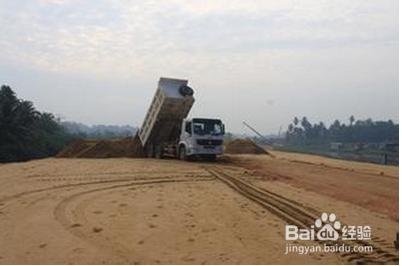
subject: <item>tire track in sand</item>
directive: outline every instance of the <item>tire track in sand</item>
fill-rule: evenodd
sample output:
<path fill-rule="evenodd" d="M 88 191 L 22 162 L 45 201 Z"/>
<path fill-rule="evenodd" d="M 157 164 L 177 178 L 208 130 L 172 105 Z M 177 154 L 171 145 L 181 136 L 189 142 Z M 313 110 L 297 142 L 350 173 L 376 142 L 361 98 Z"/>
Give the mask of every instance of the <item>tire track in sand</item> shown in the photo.
<path fill-rule="evenodd" d="M 311 208 L 308 210 L 298 203 L 265 189 L 264 190 L 240 178 L 230 175 L 218 167 L 206 167 L 205 169 L 240 194 L 260 205 L 289 224 L 297 225 L 301 228 L 309 229 L 311 224 L 313 224 L 319 212 L 314 210 L 311 214 Z M 395 251 L 390 249 L 390 245 L 383 244 L 386 241 L 379 239 L 370 241 L 353 241 L 353 243 L 361 245 L 369 245 L 373 246 L 373 253 L 369 254 L 359 253 L 350 253 L 342 254 L 341 257 L 347 260 L 348 263 L 363 264 L 393 264 L 399 262 L 399 256 Z M 344 243 L 345 245 L 349 245 L 348 243 Z"/>
<path fill-rule="evenodd" d="M 56 221 L 58 221 L 67 231 L 90 244 L 113 253 L 121 258 L 125 258 L 128 262 L 127 254 L 130 254 L 130 250 L 121 245 L 118 246 L 109 244 L 105 241 L 96 241 L 87 236 L 93 231 L 88 231 L 80 230 L 81 226 L 80 221 L 86 221 L 85 208 L 86 204 L 83 206 L 77 205 L 79 209 L 74 209 L 73 211 L 76 217 L 70 217 L 68 209 L 71 204 L 76 201 L 80 201 L 80 198 L 89 194 L 98 193 L 111 190 L 125 188 L 135 186 L 169 183 L 199 182 L 204 181 L 213 181 L 217 179 L 213 176 L 208 178 L 192 178 L 194 179 L 184 178 L 175 179 L 169 178 L 164 178 L 149 180 L 138 181 L 110 186 L 91 189 L 70 195 L 59 202 L 55 207 L 53 211 L 53 215 Z M 103 230 L 101 227 L 99 230 Z"/>
<path fill-rule="evenodd" d="M 157 180 L 161 178 L 159 177 L 149 177 L 145 178 L 131 178 L 113 179 L 101 180 L 97 181 L 85 182 L 72 183 L 68 184 L 59 185 L 31 190 L 25 191 L 11 195 L 0 198 L 0 210 L 4 209 L 6 207 L 5 203 L 14 200 L 19 199 L 22 197 L 28 196 L 39 193 L 46 192 L 51 192 L 55 190 L 58 190 L 68 188 L 75 188 L 90 185 L 106 184 L 113 183 L 125 182 L 145 180 Z M 42 198 L 45 199 L 46 197 Z M 62 180 L 65 181 L 67 180 Z"/>

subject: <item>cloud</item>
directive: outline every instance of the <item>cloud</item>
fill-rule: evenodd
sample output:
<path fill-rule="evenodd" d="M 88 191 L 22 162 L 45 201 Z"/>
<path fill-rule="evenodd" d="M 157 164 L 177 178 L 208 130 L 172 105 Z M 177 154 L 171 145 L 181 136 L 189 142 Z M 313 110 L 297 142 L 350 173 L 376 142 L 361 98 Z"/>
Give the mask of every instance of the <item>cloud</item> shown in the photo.
<path fill-rule="evenodd" d="M 341 100 L 338 92 L 347 90 L 360 91 L 363 87 L 374 91 L 385 84 L 395 90 L 395 72 L 397 67 L 398 41 L 398 2 L 389 0 L 379 1 L 372 0 L 300 1 L 238 1 L 196 1 L 192 0 L 142 1 L 98 1 L 62 0 L 14 1 L 0 1 L 0 33 L 4 36 L 0 40 L 0 64 L 33 68 L 62 75 L 83 76 L 94 79 L 129 80 L 138 82 L 153 81 L 160 76 L 189 77 L 196 86 L 203 88 L 205 102 L 215 102 L 214 110 L 225 112 L 214 98 L 217 94 L 223 97 L 229 93 L 233 95 L 233 100 L 250 102 L 245 108 L 255 108 L 252 102 L 262 98 L 261 105 L 267 107 L 266 99 L 276 99 L 272 108 L 283 108 L 283 104 L 290 104 L 286 98 L 293 94 L 303 99 L 308 94 L 320 97 L 320 90 Z M 283 120 L 294 115 L 297 108 L 279 118 Z M 382 83 L 375 86 L 369 85 L 377 81 L 379 76 Z M 200 107 L 197 112 L 208 114 Z M 246 93 L 251 87 L 254 93 Z"/>
<path fill-rule="evenodd" d="M 0 21 L 3 26 L 2 32 L 9 37 L 0 44 L 8 59 L 17 60 L 45 68 L 62 71 L 69 70 L 105 73 L 111 64 L 117 67 L 116 72 L 125 72 L 124 68 L 119 66 L 124 64 L 131 69 L 142 72 L 156 63 L 166 63 L 172 55 L 184 61 L 188 55 L 198 54 L 204 57 L 220 57 L 238 53 L 247 53 L 251 56 L 258 56 L 261 50 L 267 52 L 278 49 L 318 49 L 322 47 L 374 43 L 395 42 L 397 31 L 389 21 L 396 15 L 386 6 L 379 10 L 377 5 L 369 1 L 305 1 L 301 2 L 283 1 L 279 3 L 270 1 L 183 1 L 175 0 L 162 2 L 158 1 L 97 1 L 96 3 L 85 1 L 42 0 L 36 5 L 34 1 L 26 3 L 19 8 L 10 13 L 6 3 L 2 9 Z"/>

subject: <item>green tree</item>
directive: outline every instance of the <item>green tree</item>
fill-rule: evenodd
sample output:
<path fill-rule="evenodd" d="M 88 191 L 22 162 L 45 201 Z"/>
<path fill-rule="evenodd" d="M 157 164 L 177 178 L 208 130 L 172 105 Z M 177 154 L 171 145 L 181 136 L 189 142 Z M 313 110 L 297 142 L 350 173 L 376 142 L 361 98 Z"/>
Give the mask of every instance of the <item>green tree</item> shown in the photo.
<path fill-rule="evenodd" d="M 295 116 L 293 122 L 296 127 L 299 123 L 299 119 L 296 117 Z"/>
<path fill-rule="evenodd" d="M 354 121 L 355 123 L 355 118 L 352 114 L 349 119 L 350 122 L 350 126 L 353 126 Z"/>
<path fill-rule="evenodd" d="M 397 142 L 399 137 L 399 124 L 394 124 L 392 120 L 384 121 L 374 121 L 370 118 L 365 120 L 355 120 L 354 116 L 349 117 L 349 125 L 342 123 L 338 120 L 335 120 L 327 129 L 323 122 L 319 122 L 318 124 L 312 124 L 308 121 L 307 117 L 303 117 L 301 121 L 296 120 L 298 124 L 301 123 L 301 127 L 294 126 L 294 122 L 290 124 L 286 133 L 286 138 L 289 143 L 300 145 L 301 144 L 322 144 L 332 142 L 359 143 Z"/>
<path fill-rule="evenodd" d="M 33 103 L 19 99 L 10 87 L 3 85 L 0 90 L 0 162 L 18 161 L 55 155 L 68 141 L 71 141 L 72 137 L 65 132 L 53 115 L 46 113 L 41 113 L 35 110 Z"/>

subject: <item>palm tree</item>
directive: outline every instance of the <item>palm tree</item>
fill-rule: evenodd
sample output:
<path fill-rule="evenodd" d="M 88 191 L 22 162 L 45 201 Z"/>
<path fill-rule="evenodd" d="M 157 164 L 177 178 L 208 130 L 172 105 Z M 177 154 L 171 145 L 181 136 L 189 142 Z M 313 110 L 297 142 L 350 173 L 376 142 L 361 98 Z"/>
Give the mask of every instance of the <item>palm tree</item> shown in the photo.
<path fill-rule="evenodd" d="M 297 126 L 299 122 L 299 120 L 296 116 L 293 121 L 294 125 Z"/>
<path fill-rule="evenodd" d="M 10 128 L 16 123 L 13 123 L 13 119 L 15 115 L 15 111 L 19 103 L 19 102 L 15 94 L 9 86 L 3 85 L 0 90 L 0 143 L 5 143 L 8 141 L 8 137 L 11 135 Z"/>
<path fill-rule="evenodd" d="M 51 113 L 41 113 L 35 110 L 33 103 L 25 100 L 19 99 L 10 87 L 3 85 L 0 89 L 0 162 L 18 161 L 55 155 L 66 143 L 74 138 L 66 132 L 64 128 L 60 125 L 58 120 Z"/>
<path fill-rule="evenodd" d="M 32 134 L 31 130 L 33 124 L 38 117 L 38 113 L 31 102 L 18 99 L 15 94 L 9 86 L 2 86 L 0 90 L 0 161 L 15 160 L 26 157 L 27 151 L 26 147 L 32 139 Z"/>
<path fill-rule="evenodd" d="M 350 123 L 350 126 L 352 126 L 355 121 L 355 118 L 352 114 L 349 119 Z"/>

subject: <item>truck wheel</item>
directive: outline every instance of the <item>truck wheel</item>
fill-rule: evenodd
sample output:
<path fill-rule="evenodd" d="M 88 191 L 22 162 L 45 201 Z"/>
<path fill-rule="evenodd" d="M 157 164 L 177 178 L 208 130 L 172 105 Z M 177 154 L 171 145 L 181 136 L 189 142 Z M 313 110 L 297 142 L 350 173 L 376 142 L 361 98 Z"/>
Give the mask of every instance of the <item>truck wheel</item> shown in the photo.
<path fill-rule="evenodd" d="M 183 160 L 187 160 L 187 156 L 186 154 L 185 147 L 183 146 L 181 146 L 179 150 L 179 159 L 185 161 Z"/>
<path fill-rule="evenodd" d="M 162 146 L 158 145 L 155 147 L 155 158 L 159 159 L 163 159 L 163 150 Z"/>
<path fill-rule="evenodd" d="M 216 161 L 217 156 L 215 155 L 217 154 L 211 154 L 206 156 L 208 157 L 207 158 L 206 157 L 207 161 L 213 162 Z"/>
<path fill-rule="evenodd" d="M 149 158 L 153 158 L 155 156 L 153 144 L 152 146 L 151 144 L 147 146 L 147 157 Z"/>

